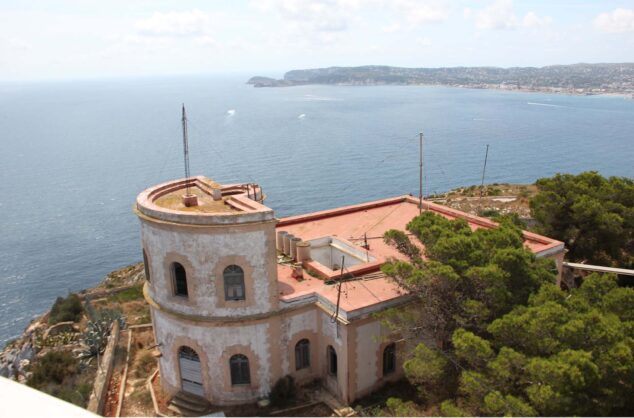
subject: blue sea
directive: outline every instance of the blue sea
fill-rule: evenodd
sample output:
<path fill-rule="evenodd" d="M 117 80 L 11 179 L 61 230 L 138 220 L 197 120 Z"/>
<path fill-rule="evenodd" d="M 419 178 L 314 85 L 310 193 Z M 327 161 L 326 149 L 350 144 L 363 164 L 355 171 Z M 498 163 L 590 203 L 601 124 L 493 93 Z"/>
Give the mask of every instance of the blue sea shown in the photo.
<path fill-rule="evenodd" d="M 180 109 L 185 102 L 190 122 L 191 171 L 224 182 L 258 182 L 279 217 L 409 193 L 418 194 L 418 132 L 424 131 L 424 194 L 442 192 L 458 186 L 479 184 L 487 143 L 490 147 L 485 182 L 528 182 L 560 172 L 575 173 L 594 169 L 605 175 L 634 177 L 634 100 L 611 97 L 582 97 L 452 88 L 408 86 L 309 86 L 257 89 L 245 84 L 246 76 L 158 78 L 0 84 L 0 343 L 18 335 L 31 319 L 50 307 L 55 297 L 96 285 L 108 272 L 141 260 L 138 222 L 131 209 L 137 194 L 150 185 L 183 176 Z"/>

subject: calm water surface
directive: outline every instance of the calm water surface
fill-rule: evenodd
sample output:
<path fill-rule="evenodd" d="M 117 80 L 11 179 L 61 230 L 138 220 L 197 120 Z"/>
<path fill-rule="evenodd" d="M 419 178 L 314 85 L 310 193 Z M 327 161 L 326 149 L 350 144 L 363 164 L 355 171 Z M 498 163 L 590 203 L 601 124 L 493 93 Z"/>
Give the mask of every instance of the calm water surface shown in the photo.
<path fill-rule="evenodd" d="M 634 176 L 634 100 L 603 97 L 578 97 L 447 88 L 382 86 L 372 87 L 311 86 L 259 90 L 244 84 L 245 77 L 187 78 L 12 84 L 0 84 L 0 343 L 17 335 L 32 318 L 49 307 L 56 296 L 95 285 L 111 270 L 140 260 L 138 223 L 131 210 L 136 195 L 149 185 L 182 176 L 180 105 L 186 103 L 190 120 L 191 171 L 224 182 L 252 181 L 261 184 L 278 216 L 314 211 L 418 191 L 418 131 L 425 131 L 425 194 L 440 192 L 462 185 L 479 184 L 486 144 L 491 144 L 486 182 L 529 182 L 559 172 L 577 172 L 594 169 L 605 175 Z"/>

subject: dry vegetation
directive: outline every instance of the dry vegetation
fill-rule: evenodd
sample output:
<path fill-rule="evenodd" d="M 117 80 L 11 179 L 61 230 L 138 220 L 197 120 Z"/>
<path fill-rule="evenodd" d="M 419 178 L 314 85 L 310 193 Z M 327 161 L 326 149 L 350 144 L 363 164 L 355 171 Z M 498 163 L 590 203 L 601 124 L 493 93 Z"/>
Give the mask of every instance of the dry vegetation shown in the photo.
<path fill-rule="evenodd" d="M 459 210 L 475 215 L 491 217 L 492 216 L 516 213 L 522 219 L 529 220 L 531 216 L 530 214 L 529 201 L 537 192 L 537 188 L 534 184 L 528 185 L 500 183 L 494 183 L 480 188 L 480 186 L 473 186 L 454 189 L 446 193 L 430 196 L 428 200 Z"/>
<path fill-rule="evenodd" d="M 156 359 L 152 354 L 152 350 L 155 344 L 152 328 L 133 329 L 127 331 L 132 333 L 132 339 L 130 348 L 128 369 L 121 416 L 151 416 L 155 415 L 150 392 L 147 386 L 147 380 L 157 367 L 157 363 Z M 119 362 L 115 367 L 115 371 L 121 375 L 125 366 L 125 362 Z M 127 334 L 125 339 L 127 348 Z"/>

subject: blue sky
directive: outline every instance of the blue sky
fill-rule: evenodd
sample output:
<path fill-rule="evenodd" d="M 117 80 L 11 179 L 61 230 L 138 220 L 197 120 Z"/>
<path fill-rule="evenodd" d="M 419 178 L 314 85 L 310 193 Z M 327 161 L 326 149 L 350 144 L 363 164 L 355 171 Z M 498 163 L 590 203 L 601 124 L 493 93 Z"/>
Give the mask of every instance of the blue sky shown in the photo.
<path fill-rule="evenodd" d="M 563 0 L 541 1 L 500 0 L 468 1 L 430 0 L 257 0 L 250 1 L 78 0 L 0 1 L 0 80 L 57 79 L 188 74 L 237 73 L 279 76 L 289 69 L 374 64 L 416 67 L 462 66 L 537 66 L 583 62 L 634 62 L 634 1 L 581 1 Z"/>

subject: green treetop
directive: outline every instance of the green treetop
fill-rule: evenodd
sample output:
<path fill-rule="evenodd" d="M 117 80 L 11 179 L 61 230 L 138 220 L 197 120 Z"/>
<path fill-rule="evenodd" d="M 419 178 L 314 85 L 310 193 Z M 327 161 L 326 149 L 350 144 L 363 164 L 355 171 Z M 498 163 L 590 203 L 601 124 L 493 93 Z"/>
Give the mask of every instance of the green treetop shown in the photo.
<path fill-rule="evenodd" d="M 585 172 L 578 175 L 558 174 L 553 177 L 540 179 L 536 183 L 540 191 L 530 202 L 531 212 L 538 224 L 537 228 L 539 233 L 564 241 L 569 251 L 568 258 L 573 261 L 586 261 L 593 263 L 634 269 L 634 180 L 622 177 L 604 178 L 596 172 Z"/>

